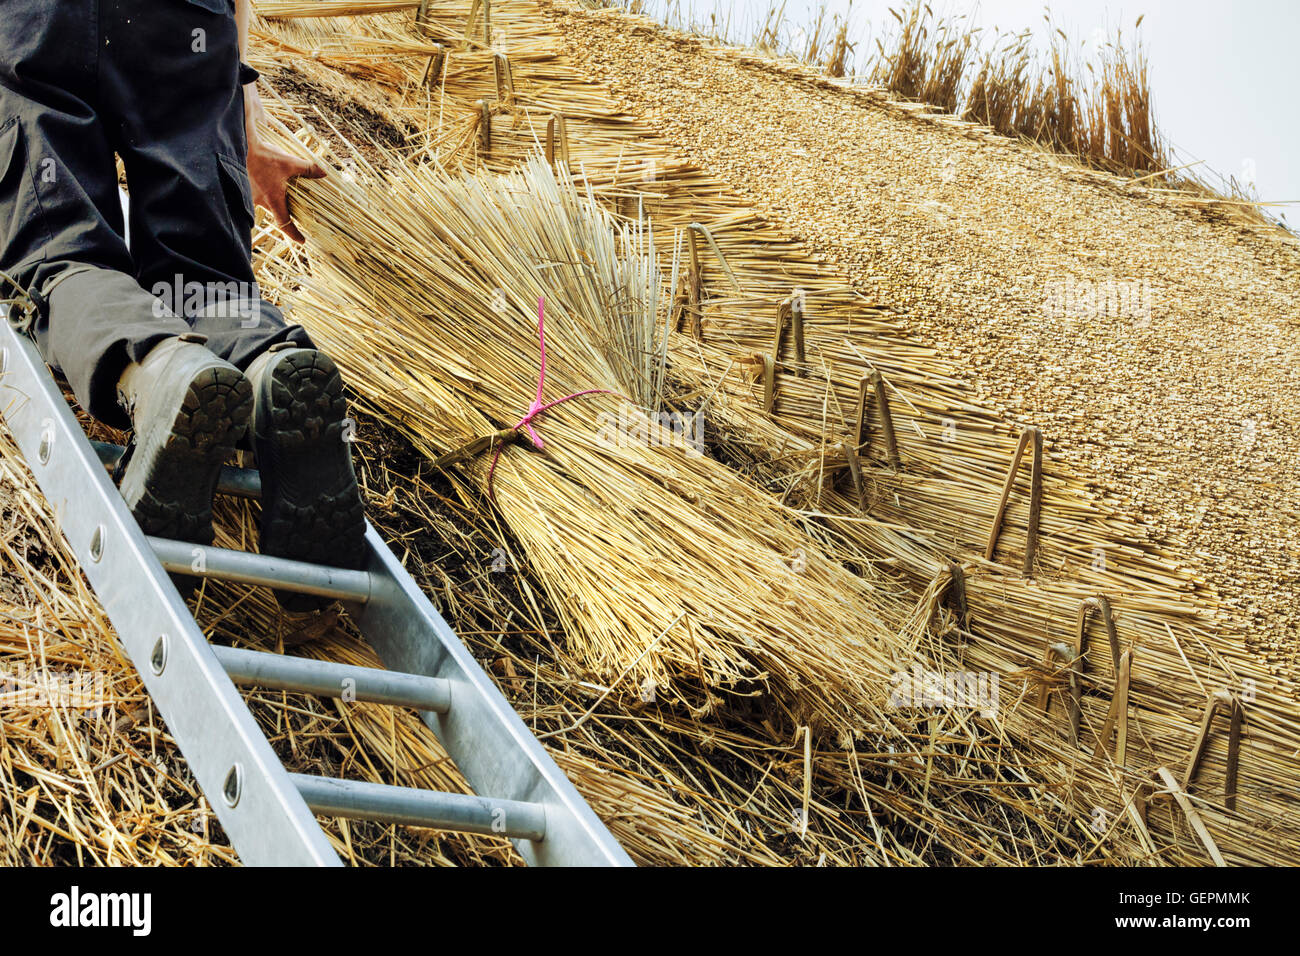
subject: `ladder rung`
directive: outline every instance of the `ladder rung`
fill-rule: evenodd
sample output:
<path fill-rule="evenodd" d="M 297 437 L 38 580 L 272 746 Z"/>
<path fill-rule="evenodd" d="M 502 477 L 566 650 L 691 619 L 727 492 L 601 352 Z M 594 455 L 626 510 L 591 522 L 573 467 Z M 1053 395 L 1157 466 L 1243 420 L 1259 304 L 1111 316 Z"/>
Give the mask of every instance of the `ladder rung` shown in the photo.
<path fill-rule="evenodd" d="M 544 838 L 546 830 L 546 811 L 540 804 L 490 798 L 291 773 L 290 778 L 312 811 L 318 814 L 405 824 L 539 841 Z"/>
<path fill-rule="evenodd" d="M 371 577 L 367 572 L 349 570 L 179 541 L 147 536 L 147 540 L 164 569 L 174 573 L 216 578 L 365 604 L 371 597 Z"/>
<path fill-rule="evenodd" d="M 229 466 L 222 466 L 216 491 L 222 494 L 256 499 L 260 497 L 260 473 L 253 469 L 246 469 Z M 114 467 L 124 451 L 123 446 L 108 442 L 92 441 L 92 445 L 101 462 L 110 470 Z"/>
<path fill-rule="evenodd" d="M 236 684 L 299 692 L 337 698 L 347 695 L 352 699 L 447 714 L 451 705 L 451 685 L 446 679 L 283 655 L 214 645 L 212 649 L 225 671 Z"/>

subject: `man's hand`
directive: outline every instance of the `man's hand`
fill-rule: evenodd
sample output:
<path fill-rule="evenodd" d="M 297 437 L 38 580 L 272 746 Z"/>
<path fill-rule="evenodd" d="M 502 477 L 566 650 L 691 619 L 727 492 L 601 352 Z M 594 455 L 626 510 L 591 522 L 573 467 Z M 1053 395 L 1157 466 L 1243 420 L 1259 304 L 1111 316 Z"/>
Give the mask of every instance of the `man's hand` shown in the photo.
<path fill-rule="evenodd" d="M 247 167 L 254 203 L 263 207 L 273 214 L 279 227 L 293 240 L 302 243 L 304 238 L 289 216 L 287 205 L 287 187 L 291 179 L 300 176 L 307 178 L 324 178 L 327 174 L 317 163 L 293 155 L 265 141 L 258 131 L 257 124 L 263 113 L 262 102 L 253 85 L 244 87 L 246 110 L 246 128 L 248 148 Z"/>

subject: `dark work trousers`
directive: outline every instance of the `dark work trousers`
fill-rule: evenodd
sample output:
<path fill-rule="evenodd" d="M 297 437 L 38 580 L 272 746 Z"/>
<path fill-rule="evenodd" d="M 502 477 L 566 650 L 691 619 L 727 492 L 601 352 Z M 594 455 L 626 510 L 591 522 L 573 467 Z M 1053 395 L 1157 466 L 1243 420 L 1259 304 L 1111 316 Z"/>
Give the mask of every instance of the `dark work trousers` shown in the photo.
<path fill-rule="evenodd" d="M 122 428 L 129 424 L 115 397 L 121 371 L 165 338 L 192 331 L 206 335 L 209 349 L 242 369 L 269 347 L 281 341 L 312 344 L 301 326 L 287 326 L 281 313 L 258 294 L 251 264 L 252 202 L 247 172 L 243 101 L 233 0 L 0 0 L 0 267 L 44 302 L 32 331 L 45 359 L 66 377 L 80 403 L 99 420 Z M 130 197 L 126 231 L 113 154 L 122 157 Z"/>

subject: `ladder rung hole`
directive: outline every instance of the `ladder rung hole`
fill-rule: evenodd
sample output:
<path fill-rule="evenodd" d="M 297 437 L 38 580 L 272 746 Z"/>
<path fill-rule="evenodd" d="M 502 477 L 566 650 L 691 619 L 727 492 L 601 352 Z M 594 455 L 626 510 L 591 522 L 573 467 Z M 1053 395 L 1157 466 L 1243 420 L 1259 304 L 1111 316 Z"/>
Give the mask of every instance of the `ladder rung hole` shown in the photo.
<path fill-rule="evenodd" d="M 40 443 L 38 449 L 38 459 L 42 465 L 47 464 L 50 459 L 55 438 L 52 427 L 48 426 L 42 431 Z"/>
<path fill-rule="evenodd" d="M 238 763 L 234 763 L 227 773 L 222 786 L 222 796 L 225 803 L 232 808 L 236 807 L 242 794 L 242 766 Z"/>
<path fill-rule="evenodd" d="M 166 668 L 168 653 L 168 642 L 166 634 L 162 634 L 157 639 L 152 650 L 150 660 L 150 665 L 151 669 L 155 675 L 161 675 Z"/>

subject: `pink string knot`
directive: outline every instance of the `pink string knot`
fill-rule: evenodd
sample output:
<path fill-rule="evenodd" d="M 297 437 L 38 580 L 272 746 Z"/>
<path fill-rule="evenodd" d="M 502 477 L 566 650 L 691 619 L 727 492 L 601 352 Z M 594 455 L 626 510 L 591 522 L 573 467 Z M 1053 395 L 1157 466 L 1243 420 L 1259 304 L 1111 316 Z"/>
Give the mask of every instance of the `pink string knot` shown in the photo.
<path fill-rule="evenodd" d="M 607 389 L 590 389 L 572 393 L 550 402 L 544 402 L 543 397 L 546 368 L 546 350 L 544 334 L 544 297 L 538 297 L 538 322 L 540 361 L 539 377 L 536 395 L 523 417 L 511 429 L 515 431 L 524 430 L 534 447 L 539 450 L 545 449 L 541 436 L 534 430 L 532 423 L 548 410 L 576 398 L 593 394 L 617 394 Z M 505 444 L 498 441 L 489 469 L 487 480 L 489 497 L 494 500 L 493 475 Z"/>

